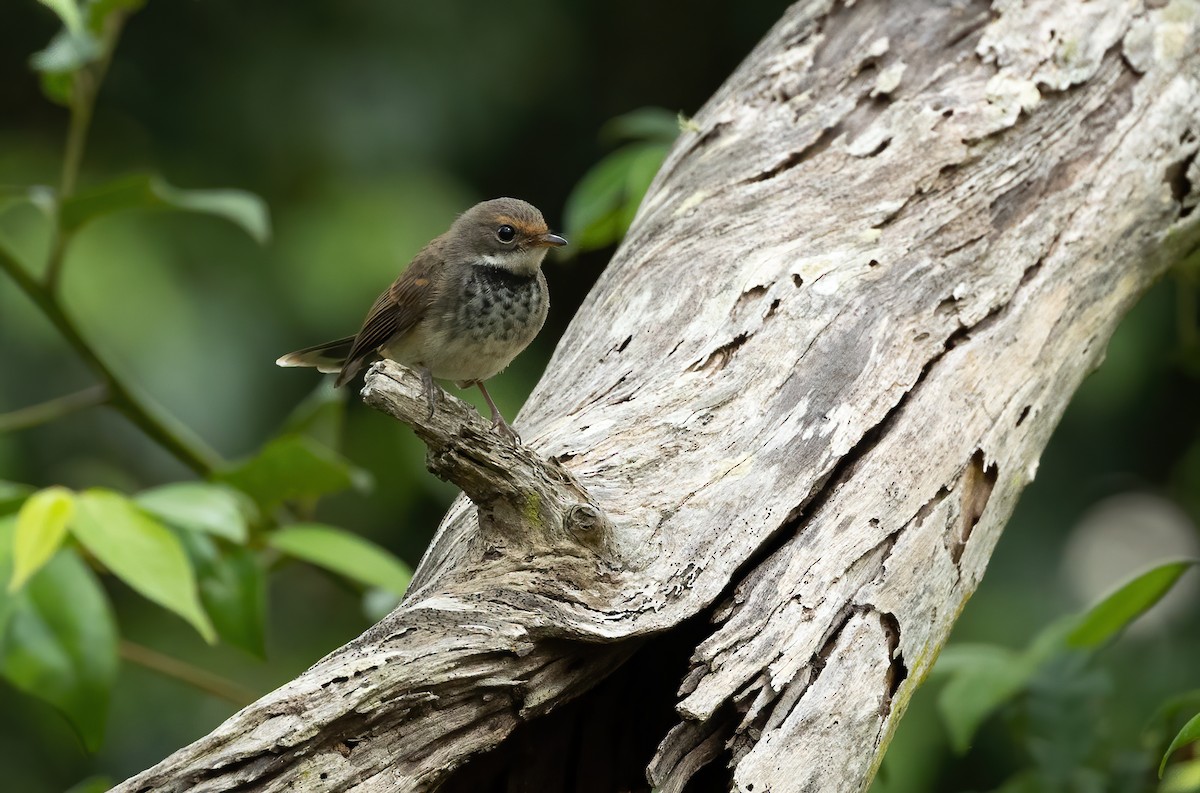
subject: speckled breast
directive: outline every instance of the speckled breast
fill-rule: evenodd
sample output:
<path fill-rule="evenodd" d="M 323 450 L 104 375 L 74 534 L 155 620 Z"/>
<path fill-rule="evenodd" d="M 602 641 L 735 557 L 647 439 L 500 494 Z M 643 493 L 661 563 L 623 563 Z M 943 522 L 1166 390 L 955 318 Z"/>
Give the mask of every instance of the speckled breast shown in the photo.
<path fill-rule="evenodd" d="M 502 269 L 488 266 L 475 266 L 463 285 L 464 294 L 456 316 L 456 326 L 471 340 L 486 344 L 514 345 L 518 351 L 529 343 L 540 329 L 546 316 L 547 304 L 546 290 L 540 273 L 530 276 L 517 275 Z"/>
<path fill-rule="evenodd" d="M 548 307 L 548 295 L 543 274 L 539 272 L 531 276 L 516 275 L 504 270 L 483 265 L 474 265 L 459 283 L 454 294 L 443 296 L 443 312 L 436 323 L 389 348 L 390 357 L 401 362 L 429 368 L 435 377 L 453 380 L 461 383 L 488 379 L 503 370 L 536 336 L 545 320 Z"/>

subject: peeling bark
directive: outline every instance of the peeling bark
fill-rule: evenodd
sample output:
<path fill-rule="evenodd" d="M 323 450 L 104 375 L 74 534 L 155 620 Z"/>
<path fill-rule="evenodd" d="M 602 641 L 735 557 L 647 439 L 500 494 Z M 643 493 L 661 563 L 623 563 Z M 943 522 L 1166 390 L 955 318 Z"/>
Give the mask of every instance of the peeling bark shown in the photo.
<path fill-rule="evenodd" d="M 506 448 L 457 400 L 428 421 L 415 378 L 390 365 L 369 374 L 366 399 L 411 423 L 430 447 L 430 467 L 465 489 L 444 520 L 402 605 L 372 630 L 117 791 L 474 790 L 627 790 L 645 776 L 660 790 L 836 791 L 865 789 L 909 698 L 934 662 L 1073 391 L 1098 363 L 1117 321 L 1166 266 L 1199 248 L 1200 64 L 1196 0 L 1144 3 L 1129 0 L 847 4 L 797 2 L 697 116 L 664 163 L 626 240 L 565 335 L 518 421 L 529 448 Z"/>

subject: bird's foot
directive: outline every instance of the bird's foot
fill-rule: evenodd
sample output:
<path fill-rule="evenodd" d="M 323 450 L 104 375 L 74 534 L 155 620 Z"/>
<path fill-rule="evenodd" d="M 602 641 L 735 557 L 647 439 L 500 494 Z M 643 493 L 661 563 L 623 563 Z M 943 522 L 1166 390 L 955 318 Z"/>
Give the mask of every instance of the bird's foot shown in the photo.
<path fill-rule="evenodd" d="M 425 396 L 429 407 L 428 418 L 432 419 L 435 413 L 437 405 L 442 404 L 444 393 L 441 388 L 437 385 L 430 370 L 421 368 L 420 372 Z"/>
<path fill-rule="evenodd" d="M 508 439 L 515 445 L 521 445 L 522 441 L 521 437 L 509 423 L 497 412 L 492 419 L 492 429 Z"/>
<path fill-rule="evenodd" d="M 506 421 L 487 390 L 482 381 L 475 381 L 475 385 L 480 389 L 491 411 L 492 423 L 492 428 L 500 434 L 506 437 L 515 445 L 520 445 L 522 442 L 520 435 Z"/>

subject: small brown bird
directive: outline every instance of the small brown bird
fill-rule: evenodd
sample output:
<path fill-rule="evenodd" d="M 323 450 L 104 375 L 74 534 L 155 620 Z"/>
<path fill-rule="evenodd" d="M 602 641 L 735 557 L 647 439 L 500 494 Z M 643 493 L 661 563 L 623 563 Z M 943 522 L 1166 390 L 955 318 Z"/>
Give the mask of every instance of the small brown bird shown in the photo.
<path fill-rule="evenodd" d="M 550 232 L 540 210 L 519 199 L 499 198 L 478 204 L 458 217 L 448 231 L 426 245 L 390 287 L 374 303 L 357 335 L 292 352 L 277 359 L 278 366 L 316 367 L 319 371 L 339 374 L 334 386 L 342 386 L 374 358 L 383 357 L 416 369 L 421 374 L 431 417 L 441 393 L 433 379 L 455 380 L 460 388 L 478 385 L 491 410 L 493 427 L 517 442 L 520 438 L 505 420 L 483 383 L 500 372 L 534 339 L 545 321 L 549 300 L 545 277 L 539 268 L 549 248 L 567 245 L 566 239 Z"/>

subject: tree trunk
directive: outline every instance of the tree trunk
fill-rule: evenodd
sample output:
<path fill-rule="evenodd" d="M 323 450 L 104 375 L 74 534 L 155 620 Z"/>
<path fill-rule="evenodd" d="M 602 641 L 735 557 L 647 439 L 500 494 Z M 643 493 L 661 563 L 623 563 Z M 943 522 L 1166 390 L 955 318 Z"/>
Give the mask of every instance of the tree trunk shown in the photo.
<path fill-rule="evenodd" d="M 1095 367 L 1118 320 L 1166 266 L 1199 248 L 1200 59 L 1195 1 L 1069 0 L 835 3 L 804 0 L 792 8 L 685 130 L 650 189 L 629 235 L 570 327 L 517 423 L 529 447 L 509 447 L 457 399 L 427 421 L 417 378 L 394 364 L 375 367 L 364 390 L 368 402 L 410 422 L 430 447 L 430 467 L 468 493 L 450 509 L 403 603 L 375 628 L 117 791 L 531 790 L 676 790 L 837 791 L 865 789 L 911 694 L 930 669 L 1076 386 Z"/>

